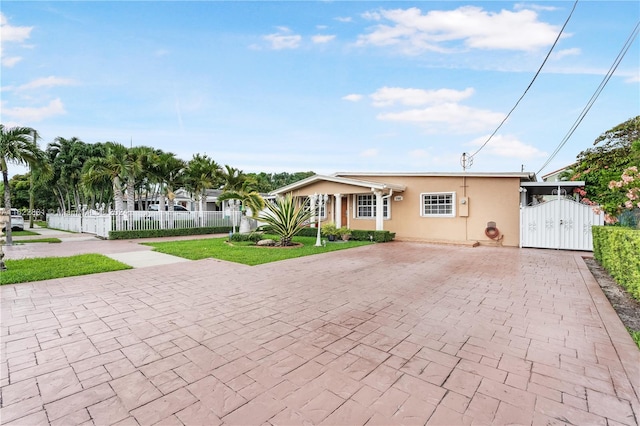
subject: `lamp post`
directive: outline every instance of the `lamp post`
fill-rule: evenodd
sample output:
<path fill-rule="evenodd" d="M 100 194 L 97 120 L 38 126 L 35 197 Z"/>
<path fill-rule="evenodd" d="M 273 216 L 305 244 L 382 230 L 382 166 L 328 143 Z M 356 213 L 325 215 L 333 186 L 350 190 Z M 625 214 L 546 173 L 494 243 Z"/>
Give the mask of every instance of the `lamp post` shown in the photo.
<path fill-rule="evenodd" d="M 240 205 L 240 201 L 235 199 L 232 199 L 228 200 L 228 204 L 229 202 L 231 220 L 232 220 L 233 231 L 234 235 L 236 233 L 236 229 L 237 219 L 236 210 L 239 206 Z"/>
<path fill-rule="evenodd" d="M 317 206 L 318 210 L 318 214 L 316 218 L 317 228 L 317 237 L 315 247 L 322 247 L 321 238 L 321 214 L 323 205 L 328 201 L 328 194 L 315 194 L 310 197 Z"/>

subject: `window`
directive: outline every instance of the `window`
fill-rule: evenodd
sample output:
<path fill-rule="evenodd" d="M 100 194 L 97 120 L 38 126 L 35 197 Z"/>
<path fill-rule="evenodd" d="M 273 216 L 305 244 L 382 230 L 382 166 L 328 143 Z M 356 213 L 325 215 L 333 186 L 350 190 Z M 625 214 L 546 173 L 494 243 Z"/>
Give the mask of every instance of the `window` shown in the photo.
<path fill-rule="evenodd" d="M 455 193 L 451 192 L 446 193 L 425 193 L 421 194 L 421 216 L 438 217 L 455 217 Z"/>
<path fill-rule="evenodd" d="M 362 194 L 357 196 L 356 214 L 358 218 L 376 218 L 376 196 L 372 194 Z M 389 202 L 388 198 L 383 198 L 383 217 L 387 219 L 390 217 L 389 212 Z"/>
<path fill-rule="evenodd" d="M 327 205 L 329 201 L 328 200 L 323 204 L 322 205 L 320 211 L 320 217 L 324 219 L 327 218 L 327 213 L 326 211 Z M 312 217 L 316 216 L 318 212 L 318 206 L 316 203 L 313 207 L 312 213 Z M 311 208 L 312 204 L 311 203 L 311 198 L 307 197 L 305 202 L 307 207 Z"/>

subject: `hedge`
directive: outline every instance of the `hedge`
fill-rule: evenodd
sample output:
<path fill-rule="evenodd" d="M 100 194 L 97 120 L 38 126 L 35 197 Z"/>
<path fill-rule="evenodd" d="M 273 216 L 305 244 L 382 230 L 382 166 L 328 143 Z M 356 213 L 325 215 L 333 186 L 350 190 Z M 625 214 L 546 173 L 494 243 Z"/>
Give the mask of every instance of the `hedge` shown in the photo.
<path fill-rule="evenodd" d="M 385 242 L 392 241 L 395 237 L 395 233 L 387 231 L 358 230 L 357 230 L 351 230 L 351 240 L 358 241 L 366 241 Z M 313 237 L 317 236 L 317 228 L 304 227 L 297 235 L 302 236 Z"/>
<path fill-rule="evenodd" d="M 159 237 L 180 236 L 203 235 L 210 234 L 229 233 L 233 228 L 226 226 L 228 227 L 211 227 L 189 228 L 167 229 L 154 229 L 125 231 L 109 231 L 109 240 L 127 239 L 150 238 Z"/>
<path fill-rule="evenodd" d="M 635 299 L 640 300 L 640 230 L 635 229 L 611 226 L 592 226 L 594 252 L 594 256 L 619 284 L 627 290 Z"/>

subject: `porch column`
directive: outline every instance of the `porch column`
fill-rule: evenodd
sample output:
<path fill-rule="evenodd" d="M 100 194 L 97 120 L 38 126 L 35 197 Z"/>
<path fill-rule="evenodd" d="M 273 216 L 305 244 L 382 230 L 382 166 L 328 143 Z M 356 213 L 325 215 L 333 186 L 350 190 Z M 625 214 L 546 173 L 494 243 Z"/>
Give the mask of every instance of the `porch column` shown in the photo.
<path fill-rule="evenodd" d="M 310 227 L 315 228 L 316 226 L 316 208 L 315 199 L 314 197 L 310 197 L 310 207 L 312 214 L 310 218 L 311 223 L 310 226 Z"/>
<path fill-rule="evenodd" d="M 383 213 L 383 204 L 382 191 L 373 191 L 376 197 L 376 230 L 380 231 L 384 229 L 383 220 L 384 220 Z"/>
<path fill-rule="evenodd" d="M 334 213 L 333 215 L 335 224 L 338 229 L 342 226 L 341 219 L 341 213 L 342 209 L 341 205 L 342 203 L 341 194 L 337 193 L 339 194 L 334 194 Z"/>

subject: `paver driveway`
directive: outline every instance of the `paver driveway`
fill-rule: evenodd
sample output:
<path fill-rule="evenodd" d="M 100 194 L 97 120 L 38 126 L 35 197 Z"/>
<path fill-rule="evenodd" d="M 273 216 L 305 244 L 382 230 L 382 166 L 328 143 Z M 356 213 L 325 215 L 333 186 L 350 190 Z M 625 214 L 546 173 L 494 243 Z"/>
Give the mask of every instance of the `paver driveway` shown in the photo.
<path fill-rule="evenodd" d="M 557 251 L 451 247 L 395 242 L 253 267 L 208 260 L 2 287 L 2 424 L 207 424 L 333 424 L 337 425 L 424 424 L 637 424 L 640 411 L 640 355 L 578 254 Z"/>

